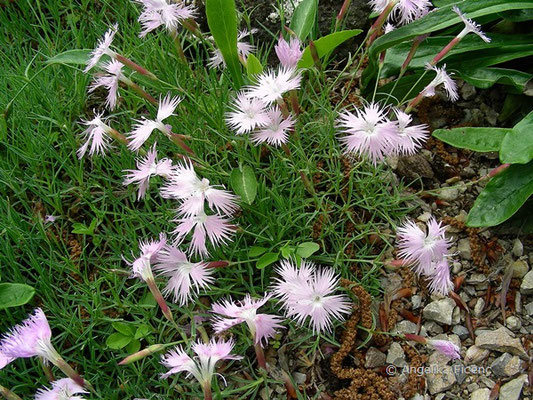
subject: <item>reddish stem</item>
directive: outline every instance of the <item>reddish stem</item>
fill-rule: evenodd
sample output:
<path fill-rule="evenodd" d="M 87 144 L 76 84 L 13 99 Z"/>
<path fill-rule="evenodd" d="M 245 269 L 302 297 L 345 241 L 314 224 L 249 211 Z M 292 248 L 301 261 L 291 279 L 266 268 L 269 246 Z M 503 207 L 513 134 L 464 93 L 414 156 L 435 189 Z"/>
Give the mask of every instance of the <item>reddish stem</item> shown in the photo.
<path fill-rule="evenodd" d="M 386 19 L 392 11 L 395 5 L 395 1 L 391 1 L 379 16 L 375 22 L 370 29 L 368 34 L 370 35 L 367 45 L 370 46 L 376 38 L 378 34 L 380 29 L 383 25 Z"/>
<path fill-rule="evenodd" d="M 163 313 L 163 314 L 169 321 L 174 322 L 174 320 L 171 312 L 165 300 L 155 282 L 153 279 L 148 279 L 146 282 L 148 286 L 156 301 L 160 307 Z"/>
<path fill-rule="evenodd" d="M 258 364 L 259 367 L 265 370 L 267 370 L 265 357 L 263 349 L 259 343 L 256 343 L 254 346 L 256 354 L 256 356 Z"/>
<path fill-rule="evenodd" d="M 351 3 L 351 0 L 345 0 L 336 18 L 336 29 L 338 28 L 345 16 Z"/>
<path fill-rule="evenodd" d="M 457 36 L 446 45 L 434 58 L 430 63 L 433 66 L 435 66 L 452 48 L 460 42 L 461 38 Z"/>
<path fill-rule="evenodd" d="M 116 54 L 115 59 L 116 57 L 116 60 L 129 67 L 133 69 L 141 74 L 146 76 L 152 79 L 157 80 L 158 78 L 151 72 L 137 64 L 131 60 L 119 54 Z"/>
<path fill-rule="evenodd" d="M 228 266 L 230 262 L 226 261 L 215 261 L 213 262 L 209 262 L 207 265 L 208 268 L 223 268 Z"/>
<path fill-rule="evenodd" d="M 415 39 L 409 52 L 406 59 L 402 65 L 400 73 L 403 77 L 403 73 L 407 70 L 407 68 L 415 54 L 419 46 L 429 35 L 430 34 L 424 34 L 426 35 L 421 35 L 416 38 Z"/>
<path fill-rule="evenodd" d="M 491 177 L 493 177 L 500 173 L 509 167 L 510 167 L 511 164 L 507 163 L 505 164 L 503 164 L 489 172 L 488 176 Z"/>

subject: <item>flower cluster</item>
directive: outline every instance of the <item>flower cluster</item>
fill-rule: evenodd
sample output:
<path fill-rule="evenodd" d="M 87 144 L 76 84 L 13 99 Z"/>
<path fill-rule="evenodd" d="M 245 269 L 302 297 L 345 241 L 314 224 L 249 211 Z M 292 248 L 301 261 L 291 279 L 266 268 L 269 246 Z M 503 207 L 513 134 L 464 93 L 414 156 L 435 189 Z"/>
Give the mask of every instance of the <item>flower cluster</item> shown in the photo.
<path fill-rule="evenodd" d="M 149 33 L 162 26 L 174 37 L 177 33 L 177 29 L 184 20 L 194 17 L 196 10 L 193 6 L 185 4 L 182 2 L 175 2 L 164 0 L 133 0 L 135 1 L 143 6 L 143 10 L 138 19 L 142 26 L 142 30 L 139 35 L 140 37 L 144 37 Z"/>
<path fill-rule="evenodd" d="M 445 295 L 454 288 L 451 281 L 449 265 L 447 259 L 449 251 L 449 242 L 445 235 L 446 227 L 443 226 L 431 216 L 426 225 L 426 233 L 421 229 L 412 221 L 405 222 L 402 226 L 397 229 L 398 235 L 398 255 L 413 267 L 414 271 L 419 275 L 425 277 L 429 280 L 429 289 L 433 292 Z"/>
<path fill-rule="evenodd" d="M 380 107 L 377 103 L 371 103 L 362 110 L 356 109 L 355 114 L 346 110 L 341 113 L 337 122 L 344 135 L 339 138 L 346 154 L 356 154 L 367 157 L 375 164 L 390 155 L 412 155 L 422 147 L 428 137 L 428 129 L 426 125 L 411 125 L 412 117 L 398 109 L 393 110 L 397 120 L 390 120 L 387 116 L 389 109 Z"/>
<path fill-rule="evenodd" d="M 232 109 L 227 115 L 227 124 L 238 134 L 251 133 L 251 141 L 257 144 L 266 143 L 276 146 L 280 146 L 288 141 L 290 131 L 294 128 L 295 120 L 289 113 L 283 100 L 283 95 L 288 92 L 300 88 L 301 74 L 294 68 L 281 66 L 278 70 L 271 70 L 261 73 L 257 78 L 257 82 L 238 94 L 236 99 L 232 105 Z"/>

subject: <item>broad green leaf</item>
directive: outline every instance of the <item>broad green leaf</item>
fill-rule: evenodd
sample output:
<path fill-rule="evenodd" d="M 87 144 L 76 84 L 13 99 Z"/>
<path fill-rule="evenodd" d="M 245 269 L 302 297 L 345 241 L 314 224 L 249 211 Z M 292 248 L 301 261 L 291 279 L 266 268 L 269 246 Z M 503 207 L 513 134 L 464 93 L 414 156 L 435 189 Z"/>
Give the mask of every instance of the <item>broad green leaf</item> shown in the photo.
<path fill-rule="evenodd" d="M 503 140 L 500 152 L 500 159 L 502 163 L 521 164 L 525 164 L 533 159 L 533 111 L 521 120 Z"/>
<path fill-rule="evenodd" d="M 237 16 L 235 0 L 206 0 L 205 4 L 208 26 L 217 46 L 225 60 L 226 66 L 230 73 L 237 88 L 241 87 L 243 83 L 243 79 L 241 65 L 239 59 L 237 45 Z"/>
<path fill-rule="evenodd" d="M 280 249 L 280 252 L 283 258 L 288 258 L 294 254 L 295 250 L 295 248 L 287 245 Z"/>
<path fill-rule="evenodd" d="M 502 128 L 470 127 L 462 127 L 464 128 L 444 129 L 438 129 L 433 132 L 433 136 L 446 143 L 458 148 L 464 148 L 475 151 L 484 152 L 499 151 L 502 142 L 507 134 L 513 131 L 512 129 Z"/>
<path fill-rule="evenodd" d="M 290 29 L 295 32 L 298 37 L 301 41 L 305 40 L 311 31 L 315 22 L 318 8 L 318 0 L 303 0 L 296 8 L 291 19 L 290 25 Z"/>
<path fill-rule="evenodd" d="M 255 246 L 254 246 L 250 248 L 248 255 L 250 258 L 254 258 L 259 256 L 265 253 L 268 249 L 263 247 Z"/>
<path fill-rule="evenodd" d="M 467 225 L 471 227 L 484 227 L 497 225 L 505 221 L 513 215 L 523 205 L 533 192 L 533 162 L 526 164 L 514 164 L 491 179 L 476 200 L 467 218 Z"/>
<path fill-rule="evenodd" d="M 128 345 L 133 339 L 133 337 L 131 336 L 127 336 L 117 332 L 110 335 L 106 340 L 106 344 L 109 348 L 114 349 L 121 349 Z"/>
<path fill-rule="evenodd" d="M 243 201 L 250 205 L 254 200 L 256 196 L 258 184 L 254 173 L 252 168 L 248 166 L 233 169 L 230 175 L 230 179 L 231 185 L 236 194 L 240 196 Z"/>
<path fill-rule="evenodd" d="M 504 19 L 507 19 L 514 22 L 521 22 L 531 20 L 533 20 L 533 9 L 521 9 L 523 10 L 519 10 L 507 11 L 500 14 Z"/>
<path fill-rule="evenodd" d="M 82 223 L 74 223 L 72 233 L 77 234 L 94 235 L 94 231 L 99 222 L 97 218 L 93 218 L 93 219 L 88 227 Z"/>
<path fill-rule="evenodd" d="M 134 339 L 140 339 L 145 337 L 149 335 L 152 331 L 152 330 L 151 326 L 147 325 L 140 325 L 137 329 L 134 336 Z"/>
<path fill-rule="evenodd" d="M 305 242 L 303 243 L 302 243 L 297 246 L 296 253 L 302 257 L 303 258 L 307 258 L 311 256 L 313 254 L 320 249 L 320 247 L 317 243 L 311 242 Z"/>
<path fill-rule="evenodd" d="M 71 50 L 68 50 L 51 57 L 44 62 L 47 64 L 64 64 L 81 65 L 85 65 L 89 59 L 89 55 L 92 50 L 86 49 L 75 49 Z"/>
<path fill-rule="evenodd" d="M 314 42 L 319 57 L 323 57 L 328 54 L 332 52 L 334 49 L 347 40 L 361 33 L 362 30 L 357 29 L 355 30 L 346 30 L 338 32 L 333 33 L 320 38 Z M 307 46 L 304 51 L 298 65 L 299 68 L 311 68 L 314 64 L 309 46 Z"/>
<path fill-rule="evenodd" d="M 269 252 L 260 257 L 261 258 L 257 261 L 256 266 L 258 269 L 262 269 L 271 264 L 275 263 L 279 258 L 279 253 L 277 253 Z"/>
<path fill-rule="evenodd" d="M 376 74 L 378 69 L 377 64 L 379 54 L 388 49 L 400 43 L 409 41 L 420 35 L 437 31 L 456 25 L 461 26 L 462 22 L 459 16 L 451 10 L 452 4 L 441 7 L 423 17 L 409 24 L 396 29 L 389 33 L 377 39 L 371 46 L 369 50 L 369 64 L 364 73 L 363 82 L 365 87 Z M 460 7 L 462 12 L 466 14 L 469 18 L 475 19 L 482 16 L 494 14 L 510 10 L 533 9 L 533 3 L 529 0 L 485 0 L 481 1 L 474 1 L 462 2 Z"/>
<path fill-rule="evenodd" d="M 29 285 L 17 283 L 0 283 L 0 309 L 2 309 L 19 306 L 26 304 L 32 299 L 35 293 L 35 289 Z"/>
<path fill-rule="evenodd" d="M 132 354 L 137 352 L 140 350 L 141 344 L 139 340 L 135 339 L 133 339 L 126 347 L 126 349 L 127 353 Z"/>
<path fill-rule="evenodd" d="M 376 101 L 385 102 L 383 103 L 397 105 L 403 98 L 411 98 L 417 95 L 434 77 L 429 74 L 427 74 L 422 77 L 422 73 L 417 72 L 415 74 L 402 77 L 399 81 L 393 81 L 386 84 L 379 88 L 379 90 L 376 95 Z M 368 87 L 365 89 L 374 89 Z M 368 90 L 364 93 L 367 94 Z"/>
<path fill-rule="evenodd" d="M 467 82 L 479 88 L 483 88 L 485 89 L 491 87 L 497 83 L 513 86 L 522 93 L 525 89 L 526 85 L 533 75 L 525 72 L 515 70 L 500 68 L 480 68 L 472 69 L 464 68 L 459 71 L 460 77 Z"/>
<path fill-rule="evenodd" d="M 263 67 L 260 61 L 255 55 L 251 54 L 249 54 L 246 61 L 246 69 L 248 77 L 252 79 L 252 78 L 256 77 L 254 76 L 263 72 Z"/>
<path fill-rule="evenodd" d="M 112 325 L 115 330 L 124 335 L 127 336 L 133 337 L 135 333 L 136 329 L 132 324 L 124 322 L 118 321 L 114 321 L 116 322 L 112 322 Z"/>

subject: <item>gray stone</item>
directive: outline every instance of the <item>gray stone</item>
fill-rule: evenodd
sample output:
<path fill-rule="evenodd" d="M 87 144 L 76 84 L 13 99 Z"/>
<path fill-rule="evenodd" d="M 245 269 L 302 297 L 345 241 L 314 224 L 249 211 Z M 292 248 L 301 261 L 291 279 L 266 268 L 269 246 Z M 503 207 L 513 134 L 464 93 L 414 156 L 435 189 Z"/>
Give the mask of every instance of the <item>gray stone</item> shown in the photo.
<path fill-rule="evenodd" d="M 522 313 L 527 316 L 532 316 L 533 314 L 533 301 L 524 306 L 524 311 L 526 312 Z"/>
<path fill-rule="evenodd" d="M 480 297 L 477 301 L 474 307 L 473 313 L 476 318 L 478 318 L 482 315 L 485 305 L 485 301 L 484 299 Z"/>
<path fill-rule="evenodd" d="M 522 323 L 520 319 L 515 316 L 510 316 L 506 318 L 506 324 L 507 328 L 508 328 L 515 332 L 520 330 L 521 326 L 522 328 Z"/>
<path fill-rule="evenodd" d="M 472 393 L 470 399 L 471 400 L 489 400 L 490 392 L 491 392 L 490 389 L 486 388 L 481 388 L 483 389 L 478 389 L 473 392 Z"/>
<path fill-rule="evenodd" d="M 443 392 L 452 388 L 456 381 L 455 375 L 451 366 L 446 366 L 439 368 L 439 372 L 431 373 L 426 376 L 429 392 L 433 395 Z"/>
<path fill-rule="evenodd" d="M 452 201 L 456 200 L 459 196 L 459 189 L 458 189 L 454 187 L 442 187 L 436 194 L 441 200 L 448 201 Z"/>
<path fill-rule="evenodd" d="M 443 333 L 443 329 L 440 325 L 433 321 L 428 321 L 422 325 L 422 328 L 428 333 L 435 335 Z"/>
<path fill-rule="evenodd" d="M 413 309 L 417 309 L 421 307 L 422 303 L 422 297 L 419 295 L 413 295 L 411 298 L 412 307 Z"/>
<path fill-rule="evenodd" d="M 484 274 L 476 273 L 472 273 L 466 280 L 466 281 L 468 284 L 477 285 L 487 282 L 487 278 Z"/>
<path fill-rule="evenodd" d="M 416 334 L 418 330 L 418 328 L 417 324 L 407 320 L 402 320 L 396 324 L 394 331 L 397 333 L 405 334 L 406 333 L 412 334 Z"/>
<path fill-rule="evenodd" d="M 427 305 L 423 310 L 423 316 L 425 319 L 435 321 L 447 325 L 451 325 L 452 321 L 453 311 L 455 307 L 455 303 L 451 298 L 447 298 L 435 301 L 434 301 Z"/>
<path fill-rule="evenodd" d="M 473 85 L 466 83 L 460 88 L 461 95 L 464 100 L 468 100 L 473 99 L 476 95 L 476 89 Z"/>
<path fill-rule="evenodd" d="M 521 241 L 518 238 L 513 241 L 512 254 L 516 257 L 521 257 L 523 254 L 523 245 Z"/>
<path fill-rule="evenodd" d="M 455 325 L 460 323 L 461 321 L 461 311 L 458 306 L 453 310 L 452 317 L 452 324 Z"/>
<path fill-rule="evenodd" d="M 452 329 L 452 332 L 455 334 L 462 340 L 467 339 L 465 338 L 469 337 L 469 332 L 467 328 L 461 325 L 454 325 Z"/>
<path fill-rule="evenodd" d="M 520 358 L 518 356 L 514 356 L 508 353 L 504 353 L 499 357 L 495 359 L 491 365 L 491 370 L 496 376 L 500 377 L 513 376 L 517 374 L 522 370 Z"/>
<path fill-rule="evenodd" d="M 475 341 L 475 345 L 483 349 L 492 350 L 504 353 L 508 352 L 512 354 L 520 356 L 522 358 L 527 359 L 528 357 L 519 339 L 512 337 L 507 329 L 501 326 L 499 329 L 486 332 L 478 336 Z"/>
<path fill-rule="evenodd" d="M 527 273 L 523 278 L 520 288 L 520 292 L 523 294 L 527 294 L 528 295 L 533 294 L 533 270 Z"/>
<path fill-rule="evenodd" d="M 471 254 L 470 240 L 468 239 L 460 239 L 457 244 L 457 249 L 461 257 L 466 260 L 470 260 L 472 259 Z"/>
<path fill-rule="evenodd" d="M 517 291 L 515 297 L 515 309 L 516 313 L 520 314 L 522 312 L 522 308 L 521 295 L 519 291 Z"/>
<path fill-rule="evenodd" d="M 385 354 L 374 347 L 370 347 L 367 351 L 366 353 L 365 360 L 365 367 L 368 368 L 375 368 L 383 366 L 385 364 L 387 357 Z"/>
<path fill-rule="evenodd" d="M 452 265 L 452 271 L 454 275 L 455 275 L 459 274 L 462 270 L 462 264 L 460 262 L 455 261 Z"/>
<path fill-rule="evenodd" d="M 464 361 L 467 365 L 472 364 L 478 364 L 489 356 L 490 352 L 489 350 L 484 349 L 480 348 L 477 346 L 473 345 L 468 348 L 464 358 Z"/>
<path fill-rule="evenodd" d="M 518 400 L 521 394 L 523 386 L 528 380 L 527 375 L 523 374 L 517 378 L 512 380 L 501 386 L 499 394 L 499 400 Z"/>
<path fill-rule="evenodd" d="M 520 279 L 524 277 L 528 272 L 529 271 L 529 267 L 528 263 L 524 260 L 517 260 L 512 263 L 513 273 L 513 278 L 517 278 Z"/>
<path fill-rule="evenodd" d="M 458 360 L 454 360 L 452 364 L 452 371 L 453 369 L 458 384 L 461 385 L 466 379 L 467 375 L 465 366 L 462 361 Z"/>
<path fill-rule="evenodd" d="M 386 363 L 391 364 L 397 367 L 403 367 L 407 365 L 404 352 L 400 344 L 394 341 L 390 346 L 386 358 Z"/>

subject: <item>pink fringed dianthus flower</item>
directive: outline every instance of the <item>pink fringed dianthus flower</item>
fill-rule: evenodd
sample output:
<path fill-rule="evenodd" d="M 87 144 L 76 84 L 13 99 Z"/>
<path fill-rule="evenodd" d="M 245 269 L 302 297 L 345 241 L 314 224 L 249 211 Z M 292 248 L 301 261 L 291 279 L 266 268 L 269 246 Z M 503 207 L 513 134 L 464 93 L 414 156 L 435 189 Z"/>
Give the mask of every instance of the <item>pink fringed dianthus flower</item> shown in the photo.
<path fill-rule="evenodd" d="M 81 133 L 81 137 L 86 141 L 77 151 L 78 158 L 80 159 L 88 152 L 90 156 L 97 154 L 104 154 L 109 147 L 110 138 L 109 136 L 113 129 L 103 122 L 101 116 L 102 118 L 103 113 L 96 113 L 93 119 L 89 121 L 82 121 L 80 122 L 88 127 Z"/>
<path fill-rule="evenodd" d="M 139 36 L 144 37 L 150 32 L 162 26 L 164 26 L 172 35 L 176 35 L 176 30 L 183 20 L 194 17 L 196 10 L 193 6 L 185 4 L 181 2 L 177 3 L 165 0 L 135 0 L 143 6 L 143 11 L 139 17 L 139 21 L 143 28 Z"/>
<path fill-rule="evenodd" d="M 124 185 L 134 184 L 138 185 L 138 199 L 141 199 L 145 197 L 149 184 L 150 178 L 153 176 L 161 176 L 168 179 L 172 173 L 172 164 L 171 160 L 164 158 L 156 162 L 157 156 L 156 145 L 155 143 L 151 150 L 150 149 L 145 157 L 136 161 L 137 169 L 135 170 L 124 170 L 129 173 L 125 174 Z"/>
<path fill-rule="evenodd" d="M 241 91 L 238 95 L 231 107 L 232 109 L 227 115 L 226 120 L 228 125 L 235 130 L 238 135 L 250 132 L 256 128 L 266 126 L 270 121 L 265 104 L 262 100 L 251 97 L 245 92 Z"/>
<path fill-rule="evenodd" d="M 123 64 L 115 60 L 111 60 L 111 61 L 104 63 L 102 67 L 107 73 L 96 77 L 89 88 L 89 93 L 100 87 L 104 87 L 108 92 L 105 105 L 112 111 L 116 106 L 119 95 L 118 93 L 119 83 L 123 78 L 122 72 Z"/>
<path fill-rule="evenodd" d="M 167 285 L 163 291 L 163 295 L 173 295 L 174 302 L 178 302 L 182 306 L 186 304 L 192 298 L 194 293 L 198 293 L 201 288 L 207 288 L 214 283 L 214 278 L 212 277 L 213 269 L 203 262 L 190 262 L 185 254 L 174 246 L 166 245 L 159 253 L 157 259 L 157 264 L 153 269 L 160 275 L 169 278 Z"/>
<path fill-rule="evenodd" d="M 163 123 L 164 120 L 173 115 L 176 108 L 181 101 L 181 98 L 177 96 L 172 98 L 168 94 L 164 99 L 160 100 L 157 115 L 155 120 L 150 120 L 145 118 L 135 121 L 138 123 L 133 127 L 133 131 L 129 133 L 128 138 L 130 141 L 128 146 L 131 150 L 136 151 L 139 149 L 150 136 L 155 129 L 156 129 L 163 133 L 170 138 L 171 132 L 168 126 Z"/>
<path fill-rule="evenodd" d="M 274 287 L 274 294 L 280 298 L 287 313 L 288 317 L 294 318 L 297 323 L 302 324 L 308 320 L 314 332 L 318 333 L 331 330 L 334 319 L 343 320 L 343 314 L 348 314 L 351 310 L 349 299 L 343 295 L 334 295 L 338 282 L 338 278 L 331 268 L 316 269 L 313 264 L 303 261 L 300 270 L 291 261 L 283 260 L 277 271 L 281 277 L 276 279 Z"/>
<path fill-rule="evenodd" d="M 460 352 L 460 348 L 456 345 L 450 341 L 444 340 L 430 339 L 426 342 L 440 353 L 446 356 L 452 360 L 461 358 Z"/>
<path fill-rule="evenodd" d="M 486 36 L 481 30 L 481 26 L 472 20 L 466 17 L 460 10 L 457 6 L 453 6 L 453 11 L 458 14 L 462 21 L 465 25 L 465 28 L 458 34 L 458 38 L 461 38 L 465 36 L 469 33 L 473 33 L 480 37 L 484 41 L 487 43 L 490 43 L 491 39 Z"/>
<path fill-rule="evenodd" d="M 292 68 L 281 67 L 276 71 L 272 70 L 266 71 L 257 76 L 257 83 L 251 86 L 248 93 L 250 97 L 258 98 L 267 104 L 270 104 L 282 99 L 283 94 L 292 90 L 298 89 L 300 87 L 301 79 L 301 74 L 296 69 Z"/>
<path fill-rule="evenodd" d="M 295 121 L 290 114 L 284 119 L 280 108 L 276 106 L 267 111 L 268 123 L 251 134 L 251 141 L 255 144 L 267 143 L 273 146 L 280 146 L 288 141 L 289 137 L 289 132 L 294 129 Z"/>
<path fill-rule="evenodd" d="M 52 388 L 48 389 L 46 388 L 42 388 L 38 390 L 35 396 L 35 400 L 83 400 L 83 397 L 76 395 L 79 394 L 88 393 L 85 389 L 76 383 L 76 382 L 69 378 L 65 378 L 52 382 Z"/>
<path fill-rule="evenodd" d="M 112 58 L 115 58 L 117 54 L 110 48 L 115 35 L 118 29 L 118 24 L 114 24 L 105 34 L 103 38 L 98 41 L 97 46 L 91 53 L 84 72 L 87 72 L 93 68 L 99 61 L 103 55 L 107 55 Z"/>
<path fill-rule="evenodd" d="M 459 98 L 456 84 L 449 74 L 445 71 L 446 65 L 440 68 L 427 64 L 426 69 L 435 71 L 437 75 L 423 90 L 422 93 L 424 97 L 431 97 L 435 95 L 435 89 L 442 84 L 448 96 L 451 101 L 455 101 Z"/>
<path fill-rule="evenodd" d="M 246 30 L 239 31 L 237 39 L 237 49 L 239 57 L 245 62 L 249 54 L 250 54 L 254 51 L 255 47 L 246 42 L 242 40 L 251 34 Z M 215 48 L 209 61 L 208 66 L 212 68 L 217 68 L 221 66 L 227 66 L 221 52 L 218 48 Z M 256 29 L 252 29 L 251 33 L 255 33 Z"/>
<path fill-rule="evenodd" d="M 242 301 L 237 303 L 230 300 L 222 300 L 221 302 L 213 304 L 212 308 L 212 312 L 222 316 L 216 318 L 214 324 L 214 329 L 216 333 L 222 332 L 240 323 L 246 323 L 256 344 L 262 346 L 267 344 L 269 338 L 274 337 L 277 329 L 282 328 L 281 322 L 284 320 L 277 316 L 273 315 L 257 313 L 258 309 L 264 305 L 272 296 L 269 294 L 260 299 L 252 299 L 248 293 Z"/>
<path fill-rule="evenodd" d="M 302 56 L 303 52 L 301 48 L 301 43 L 299 39 L 295 37 L 291 37 L 288 43 L 281 35 L 278 42 L 275 46 L 275 51 L 278 58 L 282 66 L 286 68 L 296 68 L 298 63 Z"/>
<path fill-rule="evenodd" d="M 429 136 L 429 131 L 427 125 L 419 125 L 409 126 L 412 121 L 412 117 L 401 110 L 396 109 L 395 111 L 397 119 L 397 132 L 398 136 L 397 140 L 398 152 L 405 155 L 412 155 L 418 151 L 427 140 Z"/>

